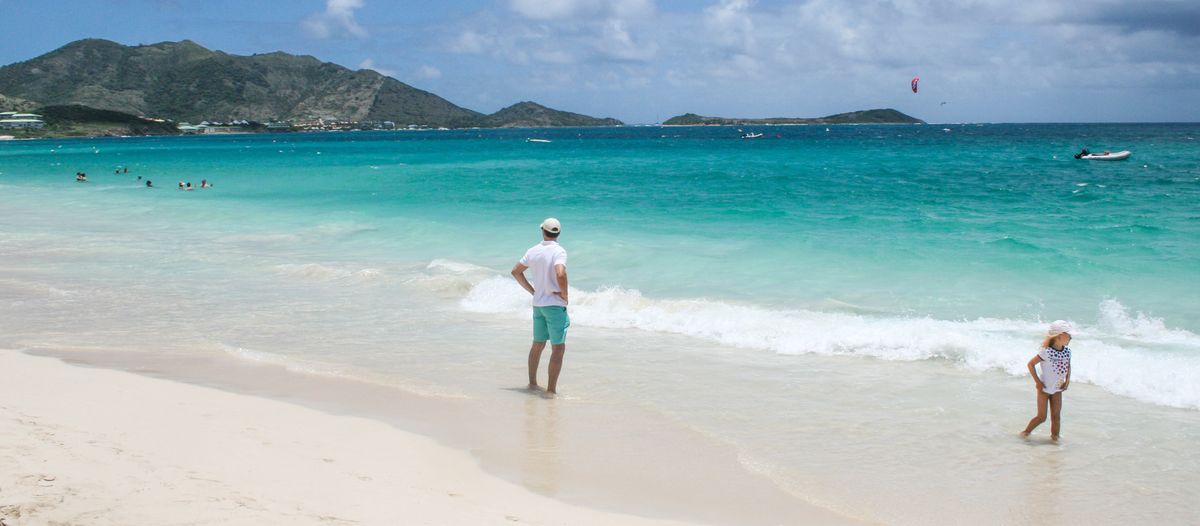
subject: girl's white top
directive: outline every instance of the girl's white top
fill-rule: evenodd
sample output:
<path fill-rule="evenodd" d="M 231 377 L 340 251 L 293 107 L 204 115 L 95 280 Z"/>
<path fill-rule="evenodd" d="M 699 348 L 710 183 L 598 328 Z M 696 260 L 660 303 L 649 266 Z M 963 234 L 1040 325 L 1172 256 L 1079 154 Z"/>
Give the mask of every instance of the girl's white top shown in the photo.
<path fill-rule="evenodd" d="M 1040 350 L 1038 356 L 1042 358 L 1040 377 L 1044 385 L 1044 391 L 1048 394 L 1054 394 L 1062 390 L 1063 385 L 1066 381 L 1070 370 L 1071 350 L 1065 346 L 1061 351 L 1048 347 Z"/>

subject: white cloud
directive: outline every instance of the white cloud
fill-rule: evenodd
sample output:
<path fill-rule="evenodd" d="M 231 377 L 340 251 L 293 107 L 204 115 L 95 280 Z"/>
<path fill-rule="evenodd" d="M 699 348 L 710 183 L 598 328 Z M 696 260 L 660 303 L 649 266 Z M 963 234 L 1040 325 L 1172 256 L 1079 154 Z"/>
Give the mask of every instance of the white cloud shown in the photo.
<path fill-rule="evenodd" d="M 653 0 L 509 0 L 510 14 L 483 18 L 465 29 L 460 29 L 457 35 L 447 47 L 450 51 L 469 54 L 484 54 L 519 65 L 531 64 L 576 65 L 612 62 L 645 62 L 653 59 L 659 50 L 657 44 L 645 35 L 654 29 L 656 10 Z"/>
<path fill-rule="evenodd" d="M 523 17 L 535 20 L 557 20 L 587 18 L 591 19 L 602 18 L 629 18 L 652 15 L 656 9 L 653 0 L 510 0 L 510 8 Z"/>
<path fill-rule="evenodd" d="M 749 12 L 751 5 L 750 0 L 722 0 L 717 3 L 704 9 L 703 13 L 705 25 L 713 42 L 736 53 L 742 54 L 747 52 L 755 46 L 754 32 L 754 25 Z"/>
<path fill-rule="evenodd" d="M 309 35 L 315 38 L 323 39 L 346 36 L 357 38 L 366 38 L 369 32 L 355 21 L 355 11 L 363 7 L 363 0 L 327 0 L 325 11 L 311 15 L 303 21 L 302 26 Z"/>
<path fill-rule="evenodd" d="M 602 27 L 601 32 L 594 40 L 596 50 L 602 55 L 618 60 L 641 62 L 652 60 L 658 51 L 658 45 L 651 40 L 636 38 L 631 31 L 628 23 L 620 19 L 609 19 Z"/>
<path fill-rule="evenodd" d="M 538 90 L 587 91 L 591 100 L 606 91 L 626 104 L 687 105 L 686 111 L 701 111 L 704 105 L 722 106 L 727 114 L 760 111 L 773 114 L 809 115 L 888 105 L 923 117 L 1003 120 L 1065 118 L 1051 101 L 1080 100 L 1094 106 L 1125 108 L 1147 90 L 1175 90 L 1178 103 L 1197 96 L 1200 74 L 1200 4 L 1192 0 L 1146 0 L 1137 6 L 1115 0 L 1049 0 L 1031 5 L 1010 0 L 963 0 L 952 2 L 921 0 L 772 0 L 713 0 L 660 11 L 651 0 L 506 0 L 507 11 L 485 11 L 454 30 L 449 49 L 505 63 L 513 75 L 513 91 L 528 90 L 527 79 L 539 78 Z M 906 86 L 913 74 L 923 78 L 922 94 L 913 95 Z M 977 116 L 947 114 L 976 107 Z"/>
<path fill-rule="evenodd" d="M 373 59 L 368 58 L 364 60 L 358 65 L 358 69 L 366 69 L 375 71 L 385 76 L 392 77 L 396 77 L 396 72 L 390 69 L 386 69 L 377 65 Z"/>
<path fill-rule="evenodd" d="M 475 54 L 482 53 L 488 49 L 493 43 L 493 38 L 489 36 L 473 30 L 465 30 L 459 34 L 457 38 L 450 44 L 449 49 L 454 52 L 460 53 Z"/>
<path fill-rule="evenodd" d="M 719 0 L 718 2 L 704 9 L 700 16 L 707 38 L 698 49 L 706 54 L 710 63 L 708 70 L 715 75 L 727 77 L 756 77 L 760 72 L 761 64 L 756 28 L 750 9 L 752 5 L 751 0 Z"/>
<path fill-rule="evenodd" d="M 442 76 L 442 72 L 438 68 L 428 65 L 423 65 L 417 69 L 414 76 L 418 79 L 423 79 L 427 80 L 440 78 Z"/>

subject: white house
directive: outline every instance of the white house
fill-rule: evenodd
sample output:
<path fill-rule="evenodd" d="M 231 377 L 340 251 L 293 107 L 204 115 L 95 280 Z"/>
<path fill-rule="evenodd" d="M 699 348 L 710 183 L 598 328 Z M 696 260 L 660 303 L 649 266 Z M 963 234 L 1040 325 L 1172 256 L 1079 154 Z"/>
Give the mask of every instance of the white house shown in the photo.
<path fill-rule="evenodd" d="M 0 129 L 41 129 L 45 125 L 41 115 L 28 113 L 6 112 L 0 112 Z"/>

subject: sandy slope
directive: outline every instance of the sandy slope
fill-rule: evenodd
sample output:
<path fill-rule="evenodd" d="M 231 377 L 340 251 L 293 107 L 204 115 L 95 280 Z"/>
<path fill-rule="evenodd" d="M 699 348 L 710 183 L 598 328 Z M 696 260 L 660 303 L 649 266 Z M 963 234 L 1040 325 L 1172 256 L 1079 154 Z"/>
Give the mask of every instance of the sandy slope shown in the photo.
<path fill-rule="evenodd" d="M 679 524 L 599 511 L 561 503 L 482 472 L 470 455 L 372 420 L 328 414 L 286 403 L 108 370 L 72 366 L 53 359 L 0 350 L 0 519 L 7 526 L 34 524 L 124 525 L 141 524 L 510 524 Z"/>

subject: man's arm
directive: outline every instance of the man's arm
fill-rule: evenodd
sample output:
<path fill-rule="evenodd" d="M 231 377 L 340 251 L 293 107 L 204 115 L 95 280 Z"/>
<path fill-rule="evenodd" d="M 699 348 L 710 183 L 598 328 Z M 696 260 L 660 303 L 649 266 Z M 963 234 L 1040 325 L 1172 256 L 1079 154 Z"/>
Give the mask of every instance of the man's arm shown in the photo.
<path fill-rule="evenodd" d="M 511 273 L 521 286 L 532 295 L 535 293 L 533 286 L 528 281 L 524 273 L 524 271 L 529 268 L 523 264 L 518 262 L 512 269 Z"/>
<path fill-rule="evenodd" d="M 559 264 L 555 266 L 556 279 L 560 292 L 557 294 L 563 299 L 564 303 L 569 303 L 568 298 L 568 279 L 565 265 Z"/>

